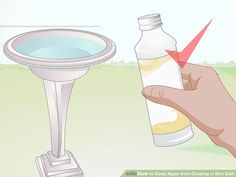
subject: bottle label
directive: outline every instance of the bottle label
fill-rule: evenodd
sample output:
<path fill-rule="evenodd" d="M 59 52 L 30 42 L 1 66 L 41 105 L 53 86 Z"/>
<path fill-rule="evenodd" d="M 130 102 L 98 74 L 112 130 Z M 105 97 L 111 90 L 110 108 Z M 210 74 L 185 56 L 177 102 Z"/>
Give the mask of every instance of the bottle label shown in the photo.
<path fill-rule="evenodd" d="M 182 79 L 179 67 L 177 63 L 168 55 L 159 58 L 141 59 L 138 60 L 140 72 L 142 77 L 143 86 L 154 85 L 163 85 L 180 89 L 183 89 Z M 172 133 L 178 131 L 187 127 L 190 125 L 190 121 L 185 115 L 178 111 L 173 108 L 163 105 L 157 104 L 147 100 L 147 105 L 153 134 L 161 134 Z"/>

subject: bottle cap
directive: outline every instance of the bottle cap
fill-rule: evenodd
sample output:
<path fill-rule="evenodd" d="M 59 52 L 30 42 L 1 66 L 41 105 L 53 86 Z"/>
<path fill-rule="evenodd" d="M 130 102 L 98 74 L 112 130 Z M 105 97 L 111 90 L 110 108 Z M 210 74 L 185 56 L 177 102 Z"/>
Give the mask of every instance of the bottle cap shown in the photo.
<path fill-rule="evenodd" d="M 159 28 L 162 24 L 161 18 L 159 13 L 153 13 L 155 14 L 150 14 L 143 16 L 139 17 L 138 20 L 140 27 L 141 30 L 150 30 L 154 29 Z"/>

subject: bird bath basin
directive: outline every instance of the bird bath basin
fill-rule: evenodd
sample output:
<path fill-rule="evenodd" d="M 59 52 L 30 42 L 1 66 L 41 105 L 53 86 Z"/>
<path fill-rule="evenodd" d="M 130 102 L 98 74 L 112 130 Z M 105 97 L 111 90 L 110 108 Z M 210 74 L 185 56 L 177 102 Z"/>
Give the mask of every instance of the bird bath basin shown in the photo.
<path fill-rule="evenodd" d="M 32 72 L 39 77 L 43 79 L 50 119 L 51 143 L 51 150 L 44 154 L 36 158 L 37 167 L 40 173 L 41 177 L 83 177 L 83 173 L 71 152 L 65 150 L 65 128 L 68 104 L 75 79 L 79 78 L 88 72 L 90 66 L 101 63 L 111 58 L 115 53 L 116 48 L 114 43 L 111 40 L 104 36 L 99 34 L 86 31 L 63 29 L 50 29 L 48 30 L 41 30 L 29 32 L 15 36 L 7 41 L 4 46 L 4 51 L 5 55 L 15 62 L 29 66 Z"/>

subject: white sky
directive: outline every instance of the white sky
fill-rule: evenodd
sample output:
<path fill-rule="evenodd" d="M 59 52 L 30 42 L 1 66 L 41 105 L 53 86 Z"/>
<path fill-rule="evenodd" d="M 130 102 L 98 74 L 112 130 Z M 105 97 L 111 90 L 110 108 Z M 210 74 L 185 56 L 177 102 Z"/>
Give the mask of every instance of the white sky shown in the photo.
<path fill-rule="evenodd" d="M 192 62 L 200 62 L 207 61 L 211 63 L 216 63 L 217 61 L 226 62 L 233 60 L 236 61 L 236 0 L 141 0 L 137 1 L 125 0 L 101 0 L 97 1 L 93 0 L 9 0 L 0 0 L 0 25 L 75 25 L 79 26 L 90 25 L 99 25 L 99 28 L 84 28 L 82 29 L 101 33 L 113 39 L 117 46 L 117 55 L 111 60 L 116 61 L 123 60 L 128 62 L 136 60 L 134 50 L 134 46 L 140 37 L 140 32 L 138 27 L 137 18 L 145 14 L 158 12 L 161 13 L 163 24 L 163 29 L 176 38 L 178 45 L 178 49 L 182 50 L 189 41 L 213 18 L 213 21 L 194 52 L 190 60 Z M 16 34 L 34 29 L 32 28 L 0 28 L 0 45 L 3 45 L 6 40 Z M 0 52 L 0 63 L 8 63 L 11 61 L 6 58 L 2 52 Z"/>

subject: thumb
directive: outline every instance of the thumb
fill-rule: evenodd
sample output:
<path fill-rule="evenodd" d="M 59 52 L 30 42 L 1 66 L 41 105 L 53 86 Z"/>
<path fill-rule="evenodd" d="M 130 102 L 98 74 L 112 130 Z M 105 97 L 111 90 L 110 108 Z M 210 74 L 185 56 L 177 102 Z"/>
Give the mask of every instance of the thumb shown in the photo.
<path fill-rule="evenodd" d="M 147 99 L 153 102 L 164 105 L 169 106 L 178 110 L 185 114 L 187 114 L 187 111 L 190 104 L 191 106 L 191 98 L 192 94 L 191 90 L 186 90 L 178 89 L 170 87 L 156 85 L 152 85 L 144 88 L 142 91 L 143 96 Z"/>

